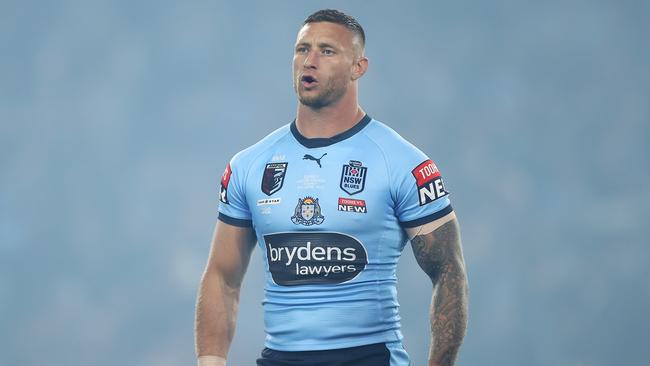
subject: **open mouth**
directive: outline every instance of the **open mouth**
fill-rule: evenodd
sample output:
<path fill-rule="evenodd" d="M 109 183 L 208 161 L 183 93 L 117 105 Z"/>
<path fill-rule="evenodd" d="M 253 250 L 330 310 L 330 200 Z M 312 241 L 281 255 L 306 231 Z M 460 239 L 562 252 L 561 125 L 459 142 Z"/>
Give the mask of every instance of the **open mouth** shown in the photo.
<path fill-rule="evenodd" d="M 314 86 L 318 83 L 317 79 L 316 79 L 312 76 L 307 75 L 303 75 L 301 78 L 301 82 L 304 86 L 309 88 Z"/>

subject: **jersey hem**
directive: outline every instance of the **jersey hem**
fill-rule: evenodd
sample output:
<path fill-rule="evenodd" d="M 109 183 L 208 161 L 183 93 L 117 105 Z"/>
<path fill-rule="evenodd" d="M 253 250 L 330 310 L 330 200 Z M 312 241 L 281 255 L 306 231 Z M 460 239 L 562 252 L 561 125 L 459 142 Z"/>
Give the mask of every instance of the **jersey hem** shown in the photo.
<path fill-rule="evenodd" d="M 334 343 L 326 342 L 321 342 L 315 343 L 285 346 L 267 341 L 265 341 L 264 346 L 273 350 L 290 352 L 299 351 L 313 351 L 328 350 L 346 348 L 355 347 L 377 343 L 381 343 L 401 341 L 403 337 L 399 331 L 389 330 L 377 336 L 362 338 L 354 341 Z"/>
<path fill-rule="evenodd" d="M 423 225 L 436 220 L 445 216 L 453 211 L 451 203 L 441 210 L 429 215 L 413 220 L 406 221 L 404 222 L 400 222 L 400 225 L 405 228 L 411 228 Z"/>
<path fill-rule="evenodd" d="M 227 224 L 240 227 L 252 227 L 252 220 L 244 219 L 240 219 L 232 217 L 231 217 L 220 212 L 218 215 L 218 219 Z"/>

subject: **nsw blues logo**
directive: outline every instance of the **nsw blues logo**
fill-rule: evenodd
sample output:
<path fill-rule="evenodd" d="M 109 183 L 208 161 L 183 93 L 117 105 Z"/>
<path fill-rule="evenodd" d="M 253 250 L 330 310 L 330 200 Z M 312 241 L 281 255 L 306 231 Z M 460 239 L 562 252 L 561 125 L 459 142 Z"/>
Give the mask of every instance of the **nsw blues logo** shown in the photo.
<path fill-rule="evenodd" d="M 353 195 L 361 192 L 364 190 L 367 172 L 367 167 L 363 167 L 361 161 L 350 160 L 349 164 L 343 165 L 340 184 L 340 188 L 344 191 L 350 195 Z"/>
<path fill-rule="evenodd" d="M 291 218 L 292 222 L 297 225 L 303 225 L 307 226 L 316 225 L 320 225 L 324 221 L 324 217 L 321 213 L 321 209 L 318 198 L 313 198 L 308 196 L 303 199 L 298 198 L 298 203 L 295 209 L 294 214 Z"/>

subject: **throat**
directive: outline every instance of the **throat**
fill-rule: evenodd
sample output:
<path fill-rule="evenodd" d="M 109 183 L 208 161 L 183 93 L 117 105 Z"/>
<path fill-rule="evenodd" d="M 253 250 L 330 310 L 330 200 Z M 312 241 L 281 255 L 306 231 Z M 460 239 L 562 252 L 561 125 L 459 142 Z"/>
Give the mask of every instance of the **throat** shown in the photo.
<path fill-rule="evenodd" d="M 353 127 L 363 119 L 365 113 L 358 105 L 356 109 L 350 111 L 345 111 L 335 107 L 333 110 L 323 110 L 315 111 L 309 108 L 301 108 L 299 105 L 296 121 L 296 126 L 300 134 L 307 138 L 330 138 L 346 131 Z M 330 109 L 330 107 L 326 107 L 322 109 Z"/>

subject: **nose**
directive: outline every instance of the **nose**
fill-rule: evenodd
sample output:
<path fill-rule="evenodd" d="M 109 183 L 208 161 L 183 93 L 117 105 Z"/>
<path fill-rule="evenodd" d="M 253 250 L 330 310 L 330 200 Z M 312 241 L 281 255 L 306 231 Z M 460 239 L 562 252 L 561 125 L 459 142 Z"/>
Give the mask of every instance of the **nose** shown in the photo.
<path fill-rule="evenodd" d="M 305 68 L 313 69 L 317 69 L 318 65 L 318 53 L 313 50 L 310 50 L 305 57 L 303 64 Z"/>

